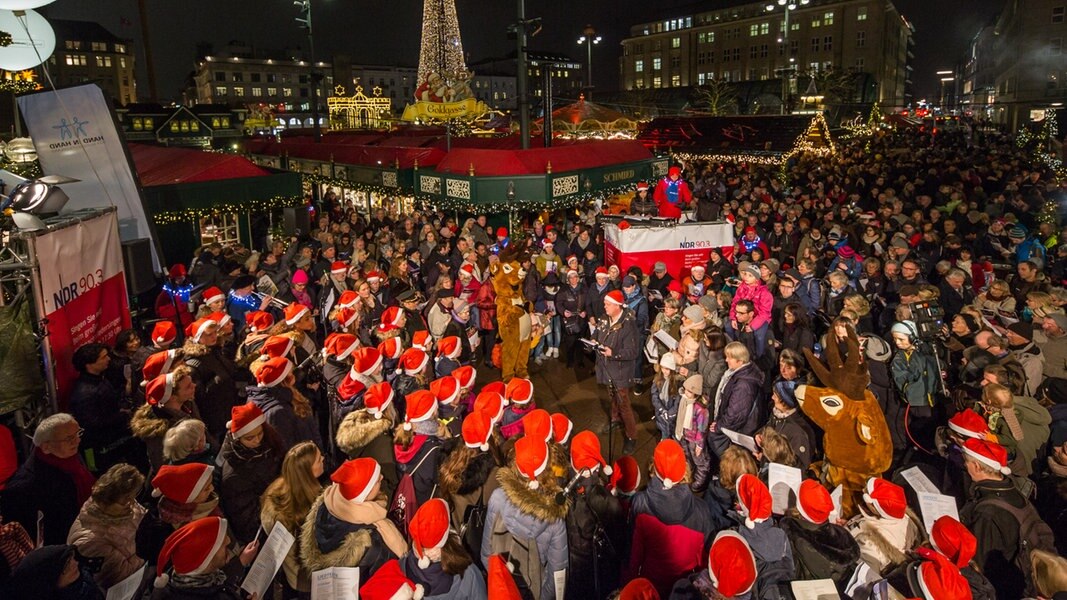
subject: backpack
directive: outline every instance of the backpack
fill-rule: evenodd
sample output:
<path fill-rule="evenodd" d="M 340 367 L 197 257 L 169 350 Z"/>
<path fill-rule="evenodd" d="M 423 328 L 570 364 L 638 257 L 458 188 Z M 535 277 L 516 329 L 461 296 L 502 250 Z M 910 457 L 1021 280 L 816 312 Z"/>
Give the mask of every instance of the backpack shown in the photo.
<path fill-rule="evenodd" d="M 991 505 L 1011 515 L 1019 525 L 1019 548 L 1014 560 L 1015 565 L 1019 568 L 1026 582 L 1028 595 L 1036 596 L 1037 591 L 1033 581 L 1031 558 L 1032 551 L 1039 549 L 1056 555 L 1055 538 L 1051 528 L 1039 515 L 1036 509 L 1028 501 L 1022 509 L 1000 498 L 989 498 L 983 502 Z"/>
<path fill-rule="evenodd" d="M 413 518 L 418 508 L 418 503 L 413 478 L 414 473 L 421 467 L 423 463 L 438 447 L 434 445 L 412 470 L 402 475 L 395 490 L 389 506 L 388 517 L 406 537 L 408 533 L 408 525 Z M 436 484 L 433 491 L 436 492 Z"/>

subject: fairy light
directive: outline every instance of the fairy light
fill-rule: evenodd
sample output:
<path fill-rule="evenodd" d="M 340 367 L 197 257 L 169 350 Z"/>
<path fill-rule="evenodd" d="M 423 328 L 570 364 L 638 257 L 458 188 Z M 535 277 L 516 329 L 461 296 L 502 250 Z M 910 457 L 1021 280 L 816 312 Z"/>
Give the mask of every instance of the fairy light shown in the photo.
<path fill-rule="evenodd" d="M 168 211 L 154 214 L 152 218 L 156 225 L 166 225 L 196 220 L 201 218 L 226 214 L 268 212 L 275 209 L 299 206 L 306 204 L 306 199 L 301 196 L 276 196 L 268 199 L 238 203 L 227 203 L 217 204 L 204 208 L 190 208 L 178 211 Z"/>
<path fill-rule="evenodd" d="M 457 73 L 465 70 L 464 56 L 458 19 L 454 0 L 424 0 L 422 26 L 422 32 L 417 81 L 424 82 L 430 73 L 436 73 L 444 77 L 450 74 Z"/>

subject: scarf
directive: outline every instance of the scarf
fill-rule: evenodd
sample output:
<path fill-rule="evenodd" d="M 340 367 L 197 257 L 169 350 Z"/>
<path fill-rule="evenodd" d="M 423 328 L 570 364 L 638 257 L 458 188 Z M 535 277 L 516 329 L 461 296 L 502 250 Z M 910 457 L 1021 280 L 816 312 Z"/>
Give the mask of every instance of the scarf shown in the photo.
<path fill-rule="evenodd" d="M 746 236 L 741 238 L 741 241 L 744 247 L 745 247 L 746 253 L 750 253 L 752 250 L 760 245 L 762 241 L 758 234 L 753 240 L 749 240 Z"/>
<path fill-rule="evenodd" d="M 313 303 L 311 297 L 306 288 L 303 290 L 297 290 L 294 288 L 289 288 L 294 298 L 296 303 L 303 305 L 309 309 L 313 309 Z"/>
<path fill-rule="evenodd" d="M 720 404 L 723 397 L 722 393 L 729 380 L 737 371 L 733 369 L 727 369 L 723 375 L 717 388 L 712 421 L 717 421 L 719 414 Z"/>
<path fill-rule="evenodd" d="M 323 493 L 323 502 L 326 508 L 331 515 L 347 523 L 363 525 L 374 525 L 389 549 L 398 557 L 403 556 L 408 550 L 408 546 L 403 536 L 392 521 L 388 520 L 388 514 L 384 506 L 375 501 L 368 501 L 359 503 L 348 500 L 340 493 L 338 486 L 334 484 L 327 487 Z"/>
<path fill-rule="evenodd" d="M 1057 477 L 1063 478 L 1067 477 L 1067 465 L 1062 465 L 1055 461 L 1053 457 L 1047 457 L 1049 468 L 1052 474 Z"/>
<path fill-rule="evenodd" d="M 772 413 L 775 419 L 783 420 L 787 418 L 796 413 L 797 409 L 795 408 L 784 411 L 779 411 L 776 407 L 772 407 Z"/>
<path fill-rule="evenodd" d="M 165 497 L 161 498 L 158 504 L 158 510 L 161 521 L 171 525 L 176 529 L 194 520 L 210 516 L 224 516 L 219 507 L 219 497 L 214 491 L 204 503 L 180 503 Z"/>
<path fill-rule="evenodd" d="M 169 585 L 177 589 L 200 589 L 221 588 L 225 583 L 227 579 L 225 571 L 219 570 L 215 570 L 208 573 L 196 574 L 184 574 L 172 573 L 169 580 Z"/>
<path fill-rule="evenodd" d="M 60 458 L 54 455 L 46 453 L 39 448 L 34 448 L 35 457 L 42 462 L 61 471 L 70 477 L 76 488 L 77 501 L 79 506 L 85 503 L 90 497 L 95 478 L 88 470 L 78 454 L 65 458 Z"/>
<path fill-rule="evenodd" d="M 688 398 L 684 392 L 679 395 L 679 403 L 674 435 L 675 439 L 681 441 L 684 437 L 685 430 L 692 428 L 693 408 L 697 398 Z"/>

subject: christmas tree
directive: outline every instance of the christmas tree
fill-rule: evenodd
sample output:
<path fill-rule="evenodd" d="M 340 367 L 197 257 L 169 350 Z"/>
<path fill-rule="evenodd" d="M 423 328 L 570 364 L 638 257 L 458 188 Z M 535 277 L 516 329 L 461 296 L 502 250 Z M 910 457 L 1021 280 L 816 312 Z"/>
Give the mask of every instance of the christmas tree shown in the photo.
<path fill-rule="evenodd" d="M 421 45 L 417 77 L 419 82 L 425 82 L 430 74 L 434 73 L 447 80 L 462 72 L 466 71 L 464 55 L 455 4 L 455 0 L 424 0 Z"/>

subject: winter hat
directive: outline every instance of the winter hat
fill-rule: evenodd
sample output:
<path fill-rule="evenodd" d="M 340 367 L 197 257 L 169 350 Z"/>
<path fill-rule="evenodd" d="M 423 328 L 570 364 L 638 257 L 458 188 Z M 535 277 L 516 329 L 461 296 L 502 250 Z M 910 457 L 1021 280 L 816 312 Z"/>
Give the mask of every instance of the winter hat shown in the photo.
<path fill-rule="evenodd" d="M 636 184 L 636 191 L 640 192 L 641 191 L 648 191 L 650 185 L 646 182 L 642 181 Z"/>
<path fill-rule="evenodd" d="M 344 328 L 349 328 L 358 319 L 360 315 L 359 311 L 353 308 L 348 308 L 342 307 L 338 310 L 337 317 L 337 322 Z"/>
<path fill-rule="evenodd" d="M 451 376 L 457 380 L 461 389 L 468 389 L 474 386 L 477 374 L 476 368 L 468 365 L 463 365 L 452 371 Z"/>
<path fill-rule="evenodd" d="M 367 389 L 366 384 L 355 376 L 350 369 L 336 386 L 336 391 L 338 398 L 341 402 L 349 402 L 359 394 Z"/>
<path fill-rule="evenodd" d="M 473 264 L 469 263 L 464 263 L 460 268 L 460 274 L 466 274 L 473 277 L 475 268 Z"/>
<path fill-rule="evenodd" d="M 186 337 L 194 343 L 199 343 L 201 337 L 210 327 L 219 325 L 218 323 L 208 318 L 203 318 L 195 321 L 188 325 L 185 330 Z"/>
<path fill-rule="evenodd" d="M 1028 323 L 1024 321 L 1019 321 L 1012 324 L 1007 327 L 1008 330 L 1017 335 L 1024 338 L 1029 341 L 1033 340 L 1034 327 L 1032 323 Z"/>
<path fill-rule="evenodd" d="M 891 328 L 891 334 L 897 334 L 909 336 L 913 341 L 917 336 L 917 329 L 913 321 L 907 320 L 906 320 L 895 323 Z"/>
<path fill-rule="evenodd" d="M 621 591 L 618 600 L 660 600 L 660 596 L 654 585 L 647 578 L 639 577 L 630 581 Z"/>
<path fill-rule="evenodd" d="M 433 344 L 433 340 L 428 330 L 419 330 L 414 333 L 412 337 L 412 348 L 416 348 L 428 353 Z"/>
<path fill-rule="evenodd" d="M 251 332 L 256 333 L 261 333 L 271 328 L 274 324 L 274 318 L 269 312 L 255 310 L 257 311 L 250 311 L 245 314 L 245 322 Z"/>
<path fill-rule="evenodd" d="M 402 428 L 406 431 L 411 431 L 414 423 L 424 422 L 432 419 L 437 415 L 438 403 L 434 394 L 426 390 L 418 390 L 411 393 L 406 396 L 406 410 L 405 421 Z"/>
<path fill-rule="evenodd" d="M 357 337 L 353 335 L 345 333 L 333 333 L 326 338 L 324 346 L 324 354 L 327 356 L 333 356 L 339 360 L 344 360 L 359 348 L 359 341 Z"/>
<path fill-rule="evenodd" d="M 507 237 L 508 233 L 508 230 L 504 227 L 499 227 L 496 231 L 496 237 Z"/>
<path fill-rule="evenodd" d="M 364 376 L 370 376 L 382 363 L 382 355 L 377 348 L 370 347 L 362 347 L 355 350 L 352 354 L 353 360 L 353 364 L 351 369 L 352 373 Z"/>
<path fill-rule="evenodd" d="M 252 288 L 256 282 L 256 278 L 252 275 L 244 274 L 236 277 L 231 286 L 231 290 L 238 290 L 246 288 Z"/>
<path fill-rule="evenodd" d="M 483 452 L 488 451 L 489 447 L 489 441 L 492 435 L 493 429 L 493 423 L 489 415 L 479 411 L 475 411 L 467 415 L 463 420 L 461 428 L 461 432 L 464 443 L 466 447 L 479 450 Z"/>
<path fill-rule="evenodd" d="M 633 287 L 637 285 L 637 279 L 631 275 L 627 275 L 623 278 L 622 285 L 624 287 Z"/>
<path fill-rule="evenodd" d="M 700 374 L 695 374 L 688 377 L 683 384 L 683 388 L 691 394 L 698 397 L 702 395 L 703 391 L 703 376 Z"/>
<path fill-rule="evenodd" d="M 418 566 L 422 569 L 428 568 L 432 562 L 426 555 L 427 550 L 443 548 L 449 537 L 450 521 L 450 511 L 448 503 L 440 498 L 432 498 L 419 506 L 408 526 L 408 531 L 411 541 L 413 551 L 418 560 Z"/>
<path fill-rule="evenodd" d="M 354 308 L 358 302 L 359 304 L 359 296 L 357 292 L 349 290 L 347 290 L 342 293 L 337 302 L 337 306 L 344 308 Z"/>
<path fill-rule="evenodd" d="M 378 462 L 372 458 L 358 458 L 346 461 L 331 474 L 330 479 L 336 484 L 339 491 L 346 500 L 357 503 L 361 503 L 367 501 L 370 494 L 375 485 L 381 478 L 381 468 Z"/>
<path fill-rule="evenodd" d="M 145 389 L 146 401 L 150 406 L 161 406 L 165 405 L 172 395 L 176 383 L 174 373 L 166 373 L 159 375 L 148 382 Z"/>
<path fill-rule="evenodd" d="M 173 265 L 169 270 L 168 274 L 171 278 L 176 279 L 181 277 L 185 277 L 187 273 L 185 266 L 179 263 Z"/>
<path fill-rule="evenodd" d="M 735 486 L 740 514 L 745 517 L 745 526 L 750 529 L 754 528 L 757 523 L 762 523 L 771 517 L 772 511 L 772 498 L 766 485 L 758 477 L 745 472 L 737 481 Z"/>
<path fill-rule="evenodd" d="M 504 405 L 506 406 L 510 403 L 506 398 L 506 384 L 502 381 L 494 381 L 484 385 L 480 392 L 493 392 L 499 394 L 504 401 Z"/>
<path fill-rule="evenodd" d="M 704 310 L 698 305 L 690 305 L 684 309 L 683 316 L 694 323 L 702 323 L 704 320 Z"/>
<path fill-rule="evenodd" d="M 977 541 L 975 536 L 961 523 L 953 517 L 946 515 L 937 519 L 931 528 L 930 541 L 932 548 L 946 557 L 960 568 L 967 566 L 976 554 L 977 548 Z"/>
<path fill-rule="evenodd" d="M 683 292 L 681 284 L 678 280 L 673 280 L 668 283 L 667 288 L 668 292 L 675 292 L 680 294 Z"/>
<path fill-rule="evenodd" d="M 211 304 L 220 301 L 224 301 L 226 297 L 219 287 L 211 286 L 204 291 L 201 296 L 204 304 Z"/>
<path fill-rule="evenodd" d="M 416 584 L 405 576 L 401 570 L 397 559 L 391 559 L 383 565 L 360 587 L 358 597 L 362 600 L 421 600 L 425 593 L 424 585 Z"/>
<path fill-rule="evenodd" d="M 807 479 L 801 483 L 797 497 L 797 508 L 800 514 L 806 521 L 818 525 L 825 523 L 829 518 L 830 513 L 835 509 L 830 493 L 817 480 Z"/>
<path fill-rule="evenodd" d="M 700 307 L 706 311 L 714 313 L 717 309 L 717 304 L 716 300 L 714 296 L 709 294 L 705 294 L 699 298 L 697 303 Z"/>
<path fill-rule="evenodd" d="M 385 411 L 392 403 L 394 396 L 394 392 L 389 382 L 383 381 L 370 386 L 364 394 L 364 408 L 376 419 L 381 419 Z"/>
<path fill-rule="evenodd" d="M 403 350 L 403 347 L 401 341 L 398 337 L 394 337 L 382 341 L 377 347 L 380 354 L 383 359 L 398 360 Z"/>
<path fill-rule="evenodd" d="M 964 443 L 963 449 L 964 453 L 984 465 L 998 471 L 1004 475 L 1011 475 L 1011 470 L 1008 466 L 1008 455 L 1006 449 L 997 443 L 975 438 L 968 438 Z"/>
<path fill-rule="evenodd" d="M 238 439 L 250 433 L 261 426 L 265 423 L 265 417 L 263 411 L 255 404 L 251 402 L 247 402 L 246 404 L 235 406 L 231 409 L 231 420 L 226 424 L 234 439 Z"/>
<path fill-rule="evenodd" d="M 659 367 L 673 371 L 677 371 L 677 361 L 673 352 L 668 352 L 663 355 L 660 359 L 659 363 Z"/>
<path fill-rule="evenodd" d="M 890 242 L 890 247 L 894 248 L 903 249 L 908 249 L 909 245 L 907 241 L 904 237 L 894 236 Z"/>
<path fill-rule="evenodd" d="M 702 265 L 698 264 L 691 267 L 691 275 L 696 275 L 696 279 L 701 279 L 706 272 L 706 268 Z M 699 273 L 699 275 L 696 274 Z"/>
<path fill-rule="evenodd" d="M 143 380 L 141 385 L 147 385 L 147 383 L 160 375 L 165 374 L 170 372 L 176 360 L 178 354 L 178 350 L 168 350 L 151 354 L 146 360 L 142 369 Z"/>
<path fill-rule="evenodd" d="M 154 325 L 151 336 L 152 342 L 159 346 L 166 346 L 174 342 L 177 337 L 177 330 L 173 322 L 169 321 L 159 321 Z"/>
<path fill-rule="evenodd" d="M 259 388 L 268 388 L 273 387 L 281 383 L 289 376 L 293 369 L 293 363 L 285 358 L 270 358 L 255 374 Z"/>
<path fill-rule="evenodd" d="M 190 504 L 197 497 L 212 480 L 214 467 L 200 463 L 189 463 L 181 465 L 162 465 L 152 480 L 152 496 L 156 498 L 163 497 L 180 504 Z"/>
<path fill-rule="evenodd" d="M 295 344 L 294 340 L 290 337 L 286 336 L 275 335 L 269 337 L 263 344 L 260 349 L 260 355 L 272 358 L 287 357 L 292 350 Z"/>
<path fill-rule="evenodd" d="M 487 584 L 488 598 L 495 600 L 521 600 L 521 596 L 512 573 L 512 567 L 500 554 L 494 554 L 489 557 L 487 573 Z"/>
<path fill-rule="evenodd" d="M 594 275 L 598 277 L 602 275 L 607 276 L 609 275 L 608 269 L 604 266 L 600 266 L 595 269 Z"/>
<path fill-rule="evenodd" d="M 400 321 L 402 314 L 402 309 L 396 306 L 390 306 L 383 311 L 378 328 L 381 332 L 386 332 L 399 326 Z"/>
<path fill-rule="evenodd" d="M 641 470 L 636 460 L 631 455 L 623 455 L 613 463 L 613 472 L 606 487 L 614 497 L 621 493 L 625 496 L 631 495 L 636 492 L 641 483 Z"/>
<path fill-rule="evenodd" d="M 547 442 L 553 440 L 553 426 L 551 416 L 545 409 L 533 409 L 522 418 L 522 422 L 524 435 L 537 437 Z"/>
<path fill-rule="evenodd" d="M 913 591 L 920 591 L 924 600 L 969 600 L 973 597 L 970 585 L 965 577 L 960 573 L 959 568 L 942 555 L 935 553 L 929 553 L 930 560 L 923 561 L 919 566 L 915 575 L 919 589 Z"/>
<path fill-rule="evenodd" d="M 1008 234 L 1009 238 L 1016 239 L 1025 239 L 1027 235 L 1027 229 L 1021 225 L 1015 225 L 1010 229 Z"/>
<path fill-rule="evenodd" d="M 476 397 L 473 410 L 485 413 L 495 425 L 501 419 L 505 405 L 503 397 L 499 393 L 482 391 Z"/>
<path fill-rule="evenodd" d="M 443 356 L 451 359 L 455 359 L 459 357 L 462 351 L 460 340 L 457 336 L 445 336 L 437 343 L 437 352 L 438 356 Z"/>
<path fill-rule="evenodd" d="M 567 416 L 562 413 L 553 413 L 550 418 L 552 423 L 553 439 L 556 443 L 562 445 L 567 443 L 573 431 L 574 424 Z"/>
<path fill-rule="evenodd" d="M 232 322 L 232 318 L 225 312 L 218 311 L 212 313 L 207 316 L 207 318 L 216 322 L 220 328 Z"/>
<path fill-rule="evenodd" d="M 572 441 L 570 451 L 572 468 L 579 473 L 585 471 L 592 472 L 601 466 L 606 475 L 610 476 L 613 472 L 612 467 L 608 465 L 601 452 L 600 442 L 595 433 L 588 431 L 582 431 L 575 435 Z"/>
<path fill-rule="evenodd" d="M 797 408 L 797 401 L 795 393 L 797 382 L 789 380 L 782 380 L 775 383 L 773 387 L 774 391 L 783 403 L 790 408 Z"/>
<path fill-rule="evenodd" d="M 846 259 L 850 259 L 856 256 L 856 251 L 849 246 L 843 245 L 837 248 L 837 254 L 842 258 Z"/>
<path fill-rule="evenodd" d="M 332 261 L 331 266 L 330 273 L 335 275 L 346 274 L 348 269 L 348 267 L 346 263 L 342 261 Z"/>
<path fill-rule="evenodd" d="M 517 405 L 527 405 L 533 398 L 533 384 L 529 379 L 518 377 L 514 377 L 506 384 L 505 397 L 510 403 Z"/>
<path fill-rule="evenodd" d="M 863 497 L 866 502 L 870 505 L 884 518 L 900 520 L 906 515 L 907 503 L 904 489 L 900 486 L 879 477 L 873 477 L 868 479 Z"/>
<path fill-rule="evenodd" d="M 538 436 L 525 435 L 516 442 L 514 449 L 514 463 L 517 470 L 528 479 L 528 487 L 533 490 L 539 489 L 540 485 L 537 479 L 548 467 L 550 454 L 548 446 L 544 439 Z"/>
<path fill-rule="evenodd" d="M 376 270 L 372 270 L 366 274 L 365 278 L 367 282 L 381 281 L 383 278 L 382 274 Z"/>
<path fill-rule="evenodd" d="M 414 376 L 422 372 L 428 363 L 429 359 L 429 355 L 424 351 L 418 348 L 413 347 L 404 351 L 400 358 L 396 371 L 398 374 L 402 372 L 410 376 Z"/>
<path fill-rule="evenodd" d="M 625 299 L 623 293 L 619 290 L 610 290 L 604 297 L 605 300 L 622 307 L 625 303 Z"/>
<path fill-rule="evenodd" d="M 654 451 L 653 459 L 655 474 L 662 480 L 664 489 L 669 489 L 681 482 L 685 478 L 687 467 L 687 461 L 684 451 L 678 442 L 672 439 L 660 441 Z"/>
<path fill-rule="evenodd" d="M 450 405 L 458 398 L 460 389 L 458 381 L 453 377 L 449 376 L 445 376 L 432 381 L 429 386 L 429 390 L 435 397 L 439 404 Z"/>
<path fill-rule="evenodd" d="M 985 419 L 972 409 L 968 408 L 955 414 L 948 421 L 948 425 L 951 430 L 959 434 L 968 438 L 973 438 L 984 439 L 989 432 L 988 424 Z"/>
<path fill-rule="evenodd" d="M 305 305 L 294 302 L 286 306 L 284 310 L 284 318 L 287 325 L 292 326 L 301 320 L 305 315 L 310 314 L 310 310 Z"/>
<path fill-rule="evenodd" d="M 161 588 L 168 586 L 169 577 L 166 573 L 168 566 L 178 575 L 200 575 L 204 574 L 215 556 L 224 545 L 227 537 L 228 524 L 225 518 L 211 516 L 192 521 L 174 531 L 167 538 L 158 556 L 154 587 Z"/>
<path fill-rule="evenodd" d="M 307 284 L 309 280 L 307 272 L 302 269 L 297 269 L 292 276 L 291 280 L 293 284 Z"/>
<path fill-rule="evenodd" d="M 715 588 L 723 597 L 731 598 L 745 594 L 751 590 L 755 583 L 757 574 L 755 558 L 747 542 L 736 532 L 729 530 L 718 532 L 709 550 L 708 567 L 711 581 Z"/>
<path fill-rule="evenodd" d="M 958 313 L 960 317 L 966 325 L 968 332 L 974 332 L 979 331 L 980 327 L 977 319 L 973 315 L 966 313 Z"/>
<path fill-rule="evenodd" d="M 739 268 L 739 275 L 746 272 L 752 275 L 758 279 L 761 277 L 761 272 L 758 265 L 748 262 L 750 263 L 743 263 Z"/>

